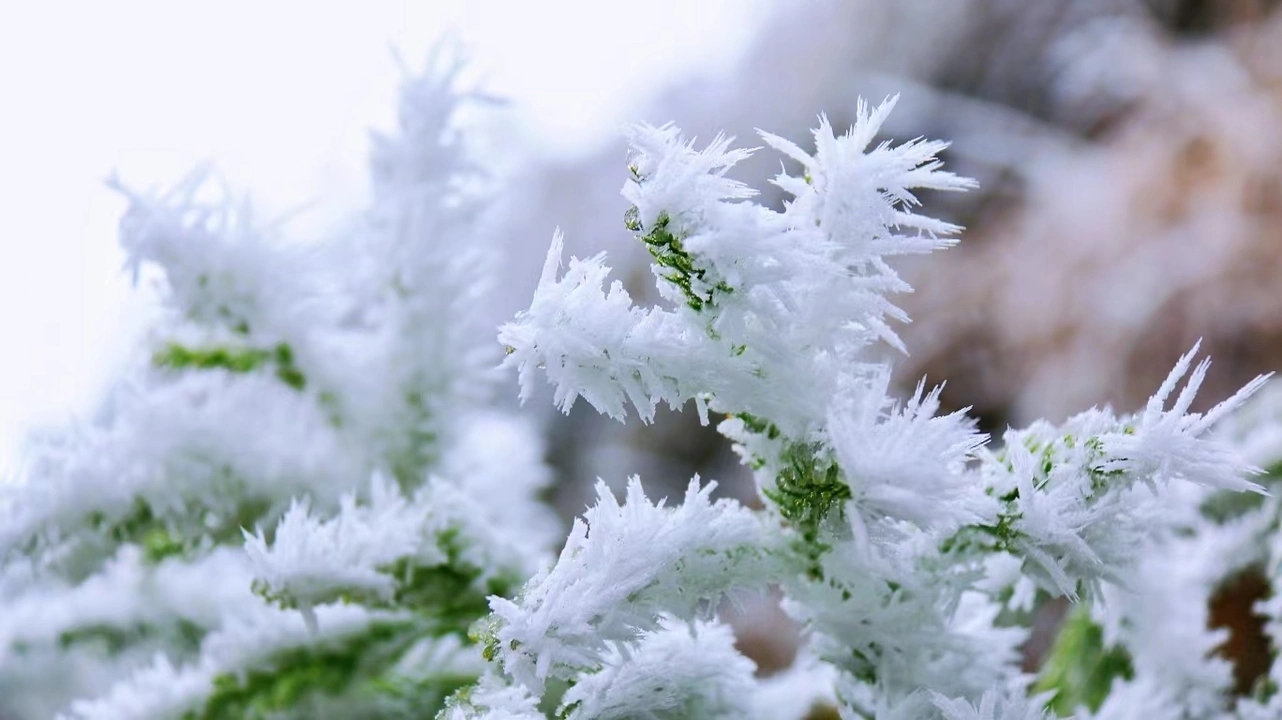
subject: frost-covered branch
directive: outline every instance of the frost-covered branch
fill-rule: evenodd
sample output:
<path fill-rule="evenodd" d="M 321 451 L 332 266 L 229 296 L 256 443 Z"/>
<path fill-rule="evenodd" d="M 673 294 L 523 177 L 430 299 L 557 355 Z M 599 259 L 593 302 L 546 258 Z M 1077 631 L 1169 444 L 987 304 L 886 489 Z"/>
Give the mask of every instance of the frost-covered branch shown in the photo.
<path fill-rule="evenodd" d="M 111 393 L 100 414 L 38 443 L 16 483 L 0 487 L 0 600 L 13 612 L 0 619 L 0 716 L 20 718 L 164 718 L 433 716 L 456 689 L 474 683 L 485 671 L 479 647 L 467 637 L 468 626 L 488 613 L 488 595 L 509 595 L 549 560 L 561 528 L 537 496 L 551 479 L 537 432 L 493 403 L 498 351 L 478 309 L 496 252 L 477 219 L 496 183 L 481 172 L 459 120 L 459 107 L 482 99 L 463 88 L 458 65 L 438 54 L 424 75 L 408 78 L 402 90 L 398 129 L 373 139 L 371 207 L 322 239 L 293 238 L 286 224 L 266 222 L 201 171 L 166 193 L 122 190 L 129 204 L 119 232 L 134 277 L 156 283 L 164 310 L 147 337 L 148 348 Z"/>
<path fill-rule="evenodd" d="M 713 484 L 700 487 L 696 479 L 691 482 L 682 504 L 668 509 L 662 501 L 652 504 L 645 496 L 638 479 L 629 481 L 626 503 L 620 504 L 603 484 L 598 486 L 599 502 L 575 525 L 555 567 L 530 582 L 515 601 L 492 597 L 495 621 L 489 653 L 500 655 L 505 672 L 532 689 L 541 689 L 548 677 L 569 677 L 578 672 L 600 670 L 611 647 L 636 643 L 644 632 L 657 630 L 666 613 L 689 619 L 702 609 L 706 613 L 731 590 L 763 588 L 776 577 L 779 549 L 759 517 L 731 500 L 710 501 Z"/>
<path fill-rule="evenodd" d="M 1125 570 L 1132 566 L 1162 511 L 1160 494 L 1169 492 L 1170 483 L 1184 481 L 1214 489 L 1261 492 L 1263 487 L 1247 478 L 1259 472 L 1221 439 L 1207 433 L 1215 422 L 1237 407 L 1261 386 L 1266 378 L 1258 378 L 1205 414 L 1187 411 L 1210 363 L 1199 363 L 1170 409 L 1164 409 L 1167 401 L 1187 372 L 1197 349 L 1196 345 L 1177 364 L 1141 414 L 1117 418 L 1109 409 L 1095 409 L 1075 416 L 1058 428 L 1041 421 L 1024 430 L 1006 432 L 1002 450 L 984 455 L 984 483 L 1000 503 L 994 522 L 966 528 L 952 539 L 963 545 L 971 540 L 1025 557 L 1037 574 L 1059 591 L 1075 597 L 1080 583 L 1121 582 Z"/>
<path fill-rule="evenodd" d="M 144 353 L 96 416 L 41 441 L 15 484 L 0 488 L 0 691 L 0 714 L 72 720 L 326 717 L 483 719 L 731 718 L 802 720 L 819 704 L 836 705 L 844 719 L 1007 720 L 1162 718 L 1255 720 L 1279 715 L 1279 668 L 1235 703 L 1229 665 L 1215 655 L 1225 633 L 1208 628 L 1207 601 L 1235 573 L 1257 573 L 1278 589 L 1279 508 L 1238 446 L 1215 429 L 1265 383 L 1262 377 L 1205 413 L 1191 411 L 1210 364 L 1189 351 L 1138 414 L 1099 409 L 1006 432 L 993 447 L 965 410 L 944 412 L 943 385 L 897 395 L 898 294 L 912 291 L 892 263 L 953 245 L 961 228 L 920 212 L 918 192 L 967 190 L 974 182 L 942 170 L 940 141 L 879 142 L 894 101 L 858 106 L 853 126 L 840 133 L 821 115 L 810 149 L 763 131 L 760 140 L 786 162 L 773 181 L 789 199 L 771 209 L 731 173 L 754 152 L 721 135 L 701 148 L 672 125 L 635 127 L 622 194 L 632 205 L 622 221 L 649 253 L 659 302 L 639 305 L 615 279 L 604 255 L 564 262 L 561 234 L 554 235 L 531 305 L 498 331 L 527 401 L 544 373 L 562 411 L 581 399 L 620 421 L 690 404 L 727 437 L 754 474 L 759 503 L 713 498 L 715 484 L 693 479 L 680 502 L 652 501 L 633 476 L 621 501 L 605 485 L 554 558 L 562 528 L 538 498 L 551 479 L 537 430 L 492 403 L 499 349 L 478 313 L 497 253 L 479 220 L 500 180 L 485 175 L 456 111 L 483 98 L 462 90 L 459 67 L 438 56 L 429 72 L 404 84 L 396 132 L 373 137 L 371 207 L 330 237 L 303 243 L 196 174 L 168 193 L 130 192 L 120 236 L 135 275 L 157 282 L 165 308 Z M 773 678 L 761 678 L 717 613 L 722 602 L 769 589 L 803 635 L 798 662 Z M 1020 667 L 1032 609 L 1055 595 L 1079 601 L 1037 678 Z M 1276 645 L 1282 611 L 1272 599 L 1260 605 Z"/>
<path fill-rule="evenodd" d="M 894 100 L 871 109 L 861 104 L 855 126 L 840 136 L 821 117 L 813 152 L 766 132 L 764 142 L 802 167 L 774 179 L 792 198 L 780 212 L 751 201 L 755 192 L 726 174 L 749 154 L 721 136 L 699 150 L 672 126 L 636 128 L 624 196 L 634 205 L 623 220 L 649 251 L 662 305 L 639 307 L 610 274 L 604 256 L 571 260 L 563 274 L 561 236 L 555 237 L 530 308 L 500 330 L 526 399 L 540 369 L 555 388 L 554 401 L 566 412 L 580 396 L 602 412 L 623 421 L 629 404 L 647 422 L 661 402 L 678 408 L 692 399 L 705 423 L 711 411 L 726 415 L 719 427 L 753 469 L 765 507 L 758 518 L 787 549 L 774 554 L 786 611 L 803 625 L 811 652 L 838 675 L 839 701 L 849 717 L 1043 718 L 1050 694 L 1030 695 L 1018 664 L 1027 629 L 1015 619 L 1041 596 L 1062 594 L 1098 603 L 1134 573 L 1147 550 L 1175 535 L 1187 488 L 1262 491 L 1249 477 L 1256 471 L 1209 431 L 1262 385 L 1263 377 L 1203 415 L 1189 410 L 1209 364 L 1189 370 L 1197 348 L 1182 358 L 1142 413 L 1118 417 L 1108 410 L 1090 410 L 1057 427 L 1044 422 L 1004 433 L 1002 446 L 992 450 L 964 411 L 941 415 L 940 391 L 920 383 L 912 397 L 900 401 L 891 392 L 892 368 L 872 346 L 879 341 L 903 350 L 891 323 L 908 320 L 890 298 L 911 289 L 889 265 L 894 256 L 928 252 L 950 246 L 959 227 L 917 213 L 916 190 L 964 190 L 972 183 L 942 171 L 936 156 L 946 145 L 927 141 L 872 145 Z M 540 691 L 547 677 L 599 671 L 608 642 L 635 647 L 654 626 L 627 619 L 645 593 L 610 573 L 625 560 L 587 552 L 599 539 L 592 520 L 578 527 L 558 565 L 515 603 L 495 600 L 502 669 L 523 686 Z M 1193 704 L 1193 695 L 1173 689 L 1188 678 L 1146 661 L 1142 678 L 1119 694 Z M 560 575 L 624 582 L 620 592 L 588 580 L 574 599 L 553 593 L 529 607 L 545 586 L 578 588 Z M 1201 696 L 1209 709 L 1221 702 L 1223 685 L 1212 682 Z M 1119 699 L 1100 713 L 1146 706 Z M 663 606 L 640 613 L 651 624 Z M 736 585 L 732 572 L 718 582 Z"/>

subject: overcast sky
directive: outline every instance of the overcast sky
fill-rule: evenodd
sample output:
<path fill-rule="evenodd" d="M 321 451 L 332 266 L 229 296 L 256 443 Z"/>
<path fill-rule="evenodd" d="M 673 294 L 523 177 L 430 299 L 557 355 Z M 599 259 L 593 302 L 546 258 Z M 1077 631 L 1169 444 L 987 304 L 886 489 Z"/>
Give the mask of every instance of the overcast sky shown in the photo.
<path fill-rule="evenodd" d="M 716 73 L 734 61 L 769 2 L 654 0 L 632 3 L 551 1 L 389 2 L 132 2 L 0 3 L 0 293 L 0 465 L 8 464 L 25 429 L 87 415 L 103 385 L 117 372 L 130 345 L 124 340 L 145 314 L 145 306 L 127 285 L 113 231 L 124 204 L 102 182 L 114 169 L 129 185 L 146 189 L 171 184 L 197 163 L 209 160 L 236 190 L 248 192 L 266 215 L 310 205 L 312 222 L 354 208 L 364 186 L 366 128 L 390 126 L 397 75 L 389 48 L 396 48 L 412 68 L 446 29 L 463 42 L 490 90 L 512 98 L 530 139 L 548 151 L 597 142 L 629 119 L 629 109 L 676 74 Z"/>

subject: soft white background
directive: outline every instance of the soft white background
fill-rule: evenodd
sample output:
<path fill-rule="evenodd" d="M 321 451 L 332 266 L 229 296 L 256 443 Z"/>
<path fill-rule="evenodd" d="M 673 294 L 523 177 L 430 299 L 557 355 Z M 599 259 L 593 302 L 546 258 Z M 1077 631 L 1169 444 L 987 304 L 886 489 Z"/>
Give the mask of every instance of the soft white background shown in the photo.
<path fill-rule="evenodd" d="M 198 163 L 209 160 L 235 189 L 251 194 L 263 216 L 310 207 L 296 227 L 319 224 L 358 205 L 364 184 L 366 129 L 390 126 L 397 74 L 391 47 L 415 68 L 434 40 L 447 30 L 465 45 L 488 90 L 512 98 L 521 142 L 542 152 L 570 152 L 607 138 L 652 91 L 677 74 L 716 73 L 732 63 L 764 14 L 767 0 L 649 0 L 643 3 L 581 2 L 272 2 L 263 1 L 0 3 L 0 469 L 12 463 L 26 429 L 85 415 L 119 366 L 146 308 L 123 274 L 113 232 L 124 203 L 102 183 L 113 170 L 134 188 L 165 187 Z"/>

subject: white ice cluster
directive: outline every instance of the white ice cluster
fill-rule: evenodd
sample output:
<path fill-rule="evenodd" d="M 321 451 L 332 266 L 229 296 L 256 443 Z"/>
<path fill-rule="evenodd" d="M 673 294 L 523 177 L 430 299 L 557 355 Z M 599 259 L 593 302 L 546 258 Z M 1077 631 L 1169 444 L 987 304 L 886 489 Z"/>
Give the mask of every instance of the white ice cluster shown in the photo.
<path fill-rule="evenodd" d="M 647 422 L 661 402 L 676 408 L 692 400 L 705 424 L 713 414 L 755 474 L 764 509 L 750 511 L 732 501 L 699 501 L 699 512 L 647 504 L 634 480 L 623 507 L 604 493 L 550 572 L 529 582 L 516 599 L 493 599 L 489 652 L 502 672 L 489 680 L 546 699 L 552 677 L 570 683 L 557 702 L 563 717 L 619 717 L 600 689 L 603 676 L 654 689 L 632 696 L 629 717 L 754 717 L 765 680 L 742 679 L 729 659 L 715 676 L 668 644 L 708 636 L 719 596 L 765 581 L 783 588 L 785 611 L 801 625 L 810 662 L 800 671 L 827 685 L 844 718 L 1038 720 L 1065 713 L 1087 718 L 1160 717 L 1210 718 L 1235 712 L 1226 663 L 1211 656 L 1224 634 L 1205 630 L 1205 602 L 1225 576 L 1210 569 L 1261 524 L 1231 531 L 1216 525 L 1217 544 L 1195 504 L 1215 491 L 1265 492 L 1250 476 L 1260 472 L 1211 429 L 1262 386 L 1262 377 L 1204 414 L 1191 409 L 1210 363 L 1192 365 L 1197 348 L 1182 357 L 1145 408 L 1132 416 L 1095 408 L 1063 422 L 1008 430 L 994 447 L 964 411 L 942 413 L 941 389 L 920 384 L 909 399 L 893 397 L 891 349 L 905 350 L 891 324 L 908 320 L 892 297 L 911 290 L 888 260 L 948 247 L 960 228 L 918 213 L 918 191 L 964 191 L 972 182 L 940 170 L 941 142 L 875 143 L 894 99 L 873 108 L 861 104 L 853 127 L 840 135 L 821 117 L 811 151 L 766 132 L 761 140 L 798 165 L 773 180 L 792 198 L 779 211 L 752 201 L 755 192 L 728 175 L 751 152 L 720 136 L 700 150 L 671 126 L 637 128 L 623 194 L 633 204 L 624 221 L 648 249 L 663 305 L 639 306 L 610 274 L 603 255 L 562 265 L 562 237 L 554 240 L 531 306 L 499 331 L 527 399 L 541 370 L 565 412 L 581 396 L 601 412 L 624 421 L 630 407 Z M 1066 638 L 1093 638 L 1127 665 L 1091 688 L 1058 655 L 1040 679 L 1019 669 L 1032 605 L 1063 595 L 1093 609 Z M 1153 625 L 1159 606 L 1181 619 L 1182 666 Z M 1205 547 L 1206 561 L 1180 573 L 1161 569 L 1190 546 Z M 725 544 L 724 527 L 751 519 L 754 529 Z M 702 689 L 678 714 L 668 710 L 686 686 Z M 757 684 L 736 692 L 739 705 L 724 704 L 726 688 Z"/>
<path fill-rule="evenodd" d="M 130 203 L 119 228 L 131 271 L 159 288 L 165 312 L 149 335 L 150 351 L 118 384 L 97 416 L 36 442 L 16 483 L 0 485 L 0 717 L 17 720 L 54 717 L 111 719 L 432 716 L 456 689 L 477 682 L 486 667 L 467 627 L 488 612 L 487 596 L 510 593 L 553 558 L 561 523 L 536 496 L 550 480 L 537 430 L 494 399 L 499 350 L 478 309 L 496 256 L 479 219 L 493 190 L 461 128 L 459 109 L 475 99 L 443 52 L 402 86 L 398 132 L 374 137 L 370 207 L 325 238 L 295 239 L 231 199 L 203 172 L 163 194 L 123 191 Z"/>
<path fill-rule="evenodd" d="M 942 385 L 897 397 L 893 363 L 905 349 L 894 326 L 909 319 L 893 300 L 912 289 L 890 263 L 951 246 L 961 228 L 920 213 L 919 192 L 963 191 L 974 183 L 940 169 L 945 143 L 877 141 L 894 101 L 858 106 L 853 127 L 840 134 L 821 116 L 810 150 L 767 132 L 760 139 L 788 162 L 774 181 L 790 200 L 772 209 L 730 173 L 754 152 L 721 135 L 701 149 L 672 126 L 635 128 L 623 196 L 633 205 L 623 221 L 650 253 L 660 303 L 638 306 L 601 256 L 564 261 L 561 234 L 555 235 L 530 307 L 492 336 L 478 311 L 497 252 L 481 221 L 489 181 L 473 159 L 455 111 L 468 100 L 455 65 L 441 62 L 404 86 L 397 134 L 374 137 L 370 209 L 331 237 L 293 245 L 197 175 L 166 195 L 133 193 L 120 230 L 131 270 L 160 284 L 167 312 L 150 337 L 150 355 L 114 388 L 97 417 L 37 442 L 18 482 L 0 488 L 0 717 L 90 720 L 190 718 L 697 719 L 801 720 L 823 707 L 848 720 L 1257 719 L 1282 717 L 1282 664 L 1244 695 L 1220 649 L 1227 632 L 1209 627 L 1208 603 L 1226 584 L 1255 573 L 1271 588 L 1282 584 L 1279 506 L 1253 478 L 1277 427 L 1215 429 L 1264 384 L 1262 377 L 1204 413 L 1192 410 L 1210 363 L 1185 354 L 1138 414 L 1092 408 L 1057 425 L 1039 421 L 992 444 L 965 410 L 946 412 Z M 692 479 L 681 501 L 652 500 L 634 476 L 619 500 L 605 484 L 555 556 L 560 526 L 537 496 L 551 481 L 537 430 L 492 401 L 500 346 L 529 399 L 542 372 L 565 412 L 580 398 L 619 421 L 692 402 L 704 423 L 714 418 L 756 477 L 758 504 L 714 498 L 715 484 Z M 768 678 L 741 651 L 720 610 L 752 593 L 778 590 L 804 641 L 794 666 Z M 1038 676 L 1021 669 L 1033 609 L 1061 596 L 1078 603 Z M 1282 601 L 1277 593 L 1259 606 L 1274 644 L 1282 643 Z"/>

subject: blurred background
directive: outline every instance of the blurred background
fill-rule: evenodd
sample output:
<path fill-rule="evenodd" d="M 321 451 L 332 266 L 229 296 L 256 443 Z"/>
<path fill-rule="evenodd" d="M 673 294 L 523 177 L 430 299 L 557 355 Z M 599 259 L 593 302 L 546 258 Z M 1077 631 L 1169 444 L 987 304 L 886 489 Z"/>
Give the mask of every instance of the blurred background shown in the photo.
<path fill-rule="evenodd" d="M 496 325 L 526 305 L 555 226 L 564 229 L 570 254 L 605 251 L 634 298 L 656 298 L 644 250 L 623 228 L 624 128 L 630 121 L 671 122 L 706 140 L 722 129 L 752 146 L 756 126 L 805 143 L 819 111 L 840 127 L 852 122 L 857 99 L 902 95 L 885 137 L 951 139 L 948 168 L 980 180 L 978 192 L 922 198 L 929 210 L 968 227 L 958 248 L 901 265 L 917 291 L 901 301 L 915 321 L 901 333 L 912 354 L 899 365 L 900 384 L 948 380 L 944 398 L 950 408 L 970 406 L 989 432 L 1106 403 L 1124 411 L 1136 408 L 1198 337 L 1216 362 L 1201 399 L 1221 399 L 1258 373 L 1282 368 L 1282 16 L 1277 0 L 814 0 L 804 2 L 651 0 L 645 3 L 542 2 L 394 3 L 219 3 L 5 4 L 0 11 L 0 292 L 0 461 L 12 461 L 25 430 L 88 413 L 101 389 L 121 367 L 148 312 L 147 294 L 130 292 L 114 242 L 114 225 L 124 205 L 101 182 L 114 170 L 136 187 L 164 186 L 206 159 L 267 218 L 288 217 L 290 233 L 312 237 L 362 204 L 367 128 L 389 126 L 399 71 L 389 46 L 413 69 L 443 32 L 468 49 L 475 81 L 510 105 L 478 121 L 491 135 L 487 150 L 504 188 L 488 221 L 505 255 L 489 312 Z M 596 476 L 616 485 L 637 472 L 657 496 L 699 474 L 722 481 L 723 491 L 750 501 L 752 482 L 715 430 L 700 427 L 694 413 L 662 415 L 652 427 L 617 425 L 582 405 L 563 418 L 545 397 L 530 401 L 526 411 L 547 416 L 550 457 L 564 478 L 553 499 L 567 517 L 583 509 Z M 778 159 L 764 152 L 738 169 L 738 177 L 756 185 L 778 169 Z M 786 630 L 773 627 L 754 652 L 760 663 L 787 656 Z M 1250 593 L 1219 617 L 1249 621 Z"/>

